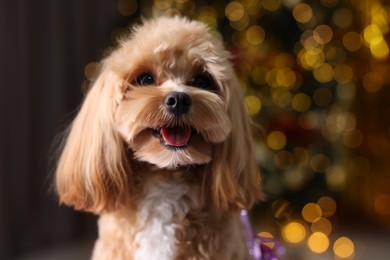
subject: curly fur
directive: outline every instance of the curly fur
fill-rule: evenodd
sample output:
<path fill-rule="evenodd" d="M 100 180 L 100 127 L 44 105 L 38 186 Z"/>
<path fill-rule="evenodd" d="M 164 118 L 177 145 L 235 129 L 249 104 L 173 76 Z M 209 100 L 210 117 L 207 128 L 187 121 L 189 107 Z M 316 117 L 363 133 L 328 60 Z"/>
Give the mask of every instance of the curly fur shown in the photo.
<path fill-rule="evenodd" d="M 134 29 L 131 35 L 123 40 L 118 48 L 102 61 L 103 66 L 99 76 L 87 95 L 79 112 L 71 126 L 57 166 L 56 185 L 61 202 L 73 206 L 77 209 L 99 214 L 99 237 L 94 248 L 93 259 L 245 259 L 249 258 L 238 214 L 240 208 L 250 208 L 260 196 L 258 171 L 253 152 L 249 120 L 243 104 L 243 95 L 230 61 L 230 56 L 218 39 L 214 38 L 204 24 L 179 17 L 161 17 L 144 23 Z M 182 127 L 191 128 L 191 136 L 187 145 L 179 149 L 167 147 L 151 130 L 163 127 Z M 186 93 L 192 100 L 189 112 L 179 116 L 168 112 L 164 104 L 165 97 L 173 91 Z M 191 86 L 191 81 L 196 73 L 208 73 L 215 87 L 207 90 Z M 134 80 L 144 72 L 152 74 L 157 82 L 150 86 L 138 86 Z"/>

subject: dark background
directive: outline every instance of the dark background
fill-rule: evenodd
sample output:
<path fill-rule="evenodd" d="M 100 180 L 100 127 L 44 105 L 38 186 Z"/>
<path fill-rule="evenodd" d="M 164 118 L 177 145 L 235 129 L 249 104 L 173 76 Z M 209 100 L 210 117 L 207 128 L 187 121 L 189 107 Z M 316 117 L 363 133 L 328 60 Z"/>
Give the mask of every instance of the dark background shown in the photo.
<path fill-rule="evenodd" d="M 0 67 L 0 137 L 0 259 L 15 257 L 25 252 L 79 238 L 95 232 L 95 223 L 93 216 L 77 213 L 66 207 L 59 207 L 56 197 L 51 188 L 53 168 L 56 150 L 55 139 L 69 122 L 82 99 L 81 86 L 84 76 L 84 67 L 88 62 L 100 60 L 106 47 L 110 44 L 110 33 L 116 26 L 126 24 L 129 20 L 124 18 L 117 12 L 116 1 L 110 0 L 41 0 L 37 1 L 25 0 L 0 0 L 0 7 Z"/>

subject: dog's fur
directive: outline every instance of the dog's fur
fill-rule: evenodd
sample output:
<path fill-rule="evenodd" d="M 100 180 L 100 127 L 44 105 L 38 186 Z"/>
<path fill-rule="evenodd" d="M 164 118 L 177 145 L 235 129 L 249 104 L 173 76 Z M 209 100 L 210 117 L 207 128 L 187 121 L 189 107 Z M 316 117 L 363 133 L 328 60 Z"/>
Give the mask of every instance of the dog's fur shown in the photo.
<path fill-rule="evenodd" d="M 101 72 L 88 94 L 77 116 L 71 126 L 58 163 L 56 175 L 56 186 L 61 202 L 99 215 L 99 236 L 94 249 L 92 259 L 248 259 L 249 255 L 239 216 L 240 208 L 250 208 L 260 196 L 258 171 L 253 152 L 249 119 L 243 103 L 243 95 L 230 60 L 230 55 L 204 24 L 179 17 L 163 17 L 148 21 L 133 30 L 130 36 L 122 40 L 119 47 L 103 60 Z M 190 98 L 190 107 L 183 113 L 174 113 L 167 108 L 166 99 L 171 92 L 186 93 Z M 154 77 L 151 82 L 141 76 L 146 74 Z M 179 145 L 166 139 L 179 138 Z M 162 133 L 163 129 L 171 129 L 174 133 Z M 191 135 L 187 141 L 187 130 Z"/>

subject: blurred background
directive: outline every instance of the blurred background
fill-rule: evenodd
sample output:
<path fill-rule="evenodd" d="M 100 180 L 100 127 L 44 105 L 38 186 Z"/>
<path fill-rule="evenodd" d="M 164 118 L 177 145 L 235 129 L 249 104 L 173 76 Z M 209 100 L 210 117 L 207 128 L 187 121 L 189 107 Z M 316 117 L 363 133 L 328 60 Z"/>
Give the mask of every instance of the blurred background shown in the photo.
<path fill-rule="evenodd" d="M 248 112 L 259 127 L 255 129 L 256 149 L 267 199 L 252 210 L 251 217 L 255 230 L 264 238 L 275 238 L 277 242 L 268 244 L 285 259 L 388 259 L 390 240 L 390 75 L 389 42 L 390 4 L 388 0 L 256 0 L 218 1 L 172 0 L 83 0 L 17 0 L 9 1 L 1 0 L 0 5 L 0 82 L 1 86 L 0 103 L 1 124 L 0 131 L 0 259 L 88 259 L 97 233 L 95 216 L 76 212 L 58 204 L 52 188 L 52 178 L 56 155 L 56 139 L 75 115 L 86 89 L 95 78 L 99 60 L 117 43 L 118 38 L 129 32 L 128 27 L 144 18 L 156 16 L 181 14 L 204 22 L 212 28 L 214 34 L 224 40 L 226 46 L 234 55 L 234 64 L 245 91 Z"/>

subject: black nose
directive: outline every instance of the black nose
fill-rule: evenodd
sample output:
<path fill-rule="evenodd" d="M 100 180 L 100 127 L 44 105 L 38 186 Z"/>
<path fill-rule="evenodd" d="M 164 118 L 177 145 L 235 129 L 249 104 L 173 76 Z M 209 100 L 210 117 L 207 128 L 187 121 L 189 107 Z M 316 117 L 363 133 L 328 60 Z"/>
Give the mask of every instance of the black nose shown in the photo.
<path fill-rule="evenodd" d="M 190 96 L 187 94 L 183 92 L 171 92 L 166 96 L 165 101 L 165 105 L 169 112 L 177 115 L 184 114 L 188 112 L 191 106 L 192 101 Z"/>

